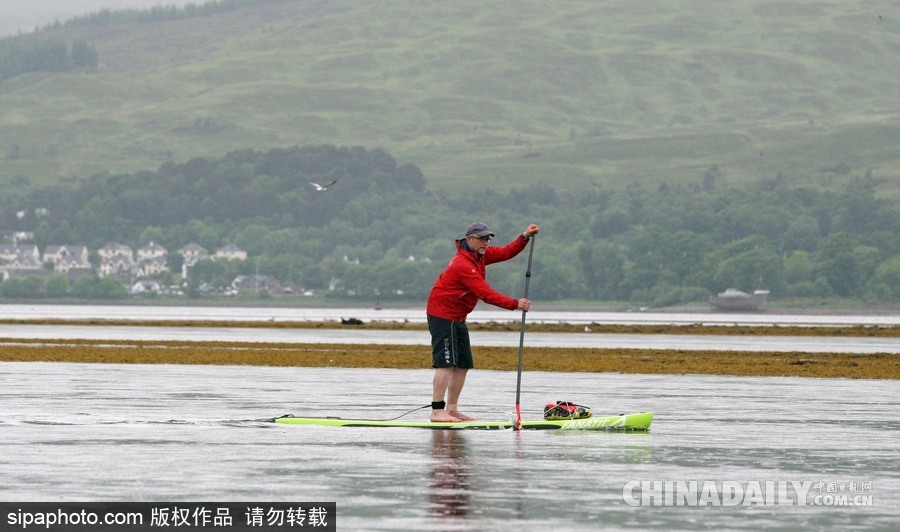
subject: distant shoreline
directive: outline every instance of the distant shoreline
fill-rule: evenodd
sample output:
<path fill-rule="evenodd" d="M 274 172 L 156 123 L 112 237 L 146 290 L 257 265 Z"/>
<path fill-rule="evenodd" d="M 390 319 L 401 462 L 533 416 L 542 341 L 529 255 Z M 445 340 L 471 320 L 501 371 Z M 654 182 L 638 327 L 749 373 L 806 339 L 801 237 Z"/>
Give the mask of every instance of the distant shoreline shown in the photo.
<path fill-rule="evenodd" d="M 657 324 L 613 324 L 593 323 L 587 327 L 583 324 L 553 323 L 529 323 L 526 330 L 533 332 L 594 334 L 667 334 L 754 336 L 792 336 L 877 337 L 900 338 L 900 326 L 878 325 L 830 325 L 808 326 L 751 325 Z M 85 318 L 78 319 L 37 318 L 33 319 L 0 319 L 0 325 L 84 326 L 111 327 L 123 326 L 184 328 L 193 327 L 216 328 L 301 329 L 351 329 L 411 331 L 427 330 L 425 322 L 376 321 L 345 323 L 338 321 L 313 321 L 207 320 L 167 319 L 149 320 Z M 518 321 L 473 322 L 468 324 L 470 330 L 495 332 L 518 331 L 520 326 Z"/>
<path fill-rule="evenodd" d="M 694 313 L 713 313 L 724 316 L 761 315 L 823 315 L 878 316 L 900 314 L 900 304 L 886 303 L 871 304 L 841 301 L 830 302 L 822 301 L 770 302 L 767 310 L 746 312 L 736 311 L 717 311 L 709 305 L 700 303 L 667 307 L 643 307 L 631 302 L 557 301 L 546 301 L 534 300 L 534 309 L 539 311 L 638 313 L 644 312 L 689 314 Z M 241 307 L 254 308 L 374 308 L 376 303 L 385 309 L 421 309 L 424 314 L 425 302 L 416 300 L 395 300 L 379 301 L 325 298 L 321 297 L 306 298 L 293 297 L 251 298 L 226 298 L 176 299 L 151 297 L 110 300 L 38 299 L 14 299 L 0 298 L 0 305 L 75 306 L 103 306 L 192 307 L 229 308 Z M 494 308 L 480 303 L 476 310 Z"/>

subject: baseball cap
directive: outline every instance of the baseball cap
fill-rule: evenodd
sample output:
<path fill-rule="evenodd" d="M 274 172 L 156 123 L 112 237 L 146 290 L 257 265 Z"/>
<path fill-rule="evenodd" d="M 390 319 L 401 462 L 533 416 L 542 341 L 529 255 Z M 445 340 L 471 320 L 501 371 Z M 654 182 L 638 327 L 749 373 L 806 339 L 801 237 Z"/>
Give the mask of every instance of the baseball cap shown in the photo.
<path fill-rule="evenodd" d="M 487 236 L 495 236 L 489 227 L 485 224 L 480 222 L 476 222 L 469 226 L 466 232 L 466 236 L 475 235 L 482 237 Z"/>

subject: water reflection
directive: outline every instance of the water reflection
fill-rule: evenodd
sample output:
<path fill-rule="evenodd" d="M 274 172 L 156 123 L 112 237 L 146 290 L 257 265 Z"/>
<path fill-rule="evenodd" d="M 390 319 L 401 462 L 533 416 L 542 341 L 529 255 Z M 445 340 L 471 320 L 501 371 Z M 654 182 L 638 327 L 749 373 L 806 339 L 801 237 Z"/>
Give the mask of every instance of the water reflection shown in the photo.
<path fill-rule="evenodd" d="M 461 431 L 451 430 L 434 430 L 432 434 L 432 464 L 430 488 L 431 512 L 437 516 L 458 518 L 468 516 L 470 509 L 470 493 L 472 469 L 471 460 L 468 453 L 466 436 Z"/>

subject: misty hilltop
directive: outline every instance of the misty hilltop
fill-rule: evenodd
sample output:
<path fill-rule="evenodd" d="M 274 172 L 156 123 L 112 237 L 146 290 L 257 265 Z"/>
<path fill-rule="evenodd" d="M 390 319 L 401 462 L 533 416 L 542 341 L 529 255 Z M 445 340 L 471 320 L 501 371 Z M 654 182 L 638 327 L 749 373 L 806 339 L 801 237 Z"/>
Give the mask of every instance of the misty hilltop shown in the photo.
<path fill-rule="evenodd" d="M 28 39 L 87 42 L 96 53 L 96 68 L 55 72 L 34 71 L 0 80 L 0 182 L 23 176 L 33 183 L 53 182 L 63 177 L 158 168 L 163 162 L 222 156 L 232 150 L 327 144 L 383 149 L 403 163 L 415 163 L 435 190 L 487 184 L 500 189 L 549 181 L 564 189 L 588 185 L 613 186 L 701 177 L 713 166 L 729 181 L 755 180 L 780 175 L 792 180 L 817 182 L 824 169 L 842 168 L 884 179 L 900 173 L 900 112 L 896 104 L 900 85 L 900 8 L 888 1 L 725 2 L 664 0 L 643 2 L 566 1 L 562 2 L 251 1 L 219 1 L 219 9 L 161 8 L 138 17 L 103 11 L 29 35 L 2 39 L 0 53 Z"/>
<path fill-rule="evenodd" d="M 29 32 L 46 25 L 67 20 L 106 8 L 111 9 L 148 9 L 161 4 L 166 5 L 184 6 L 189 3 L 203 3 L 190 0 L 42 0 L 4 0 L 0 5 L 0 36 L 14 35 L 18 33 Z"/>

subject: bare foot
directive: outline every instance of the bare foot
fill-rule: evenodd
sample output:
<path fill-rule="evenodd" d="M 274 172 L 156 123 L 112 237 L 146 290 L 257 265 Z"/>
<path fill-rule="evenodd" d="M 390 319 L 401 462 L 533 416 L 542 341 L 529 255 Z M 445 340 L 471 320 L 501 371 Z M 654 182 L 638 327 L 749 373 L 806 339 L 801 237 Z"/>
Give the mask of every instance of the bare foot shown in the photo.
<path fill-rule="evenodd" d="M 452 411 L 451 410 L 450 415 L 462 421 L 474 421 L 477 419 L 472 417 L 463 414 L 457 410 L 456 411 Z"/>
<path fill-rule="evenodd" d="M 443 410 L 434 410 L 430 418 L 430 422 L 460 422 L 460 419 L 451 415 L 447 413 Z"/>

